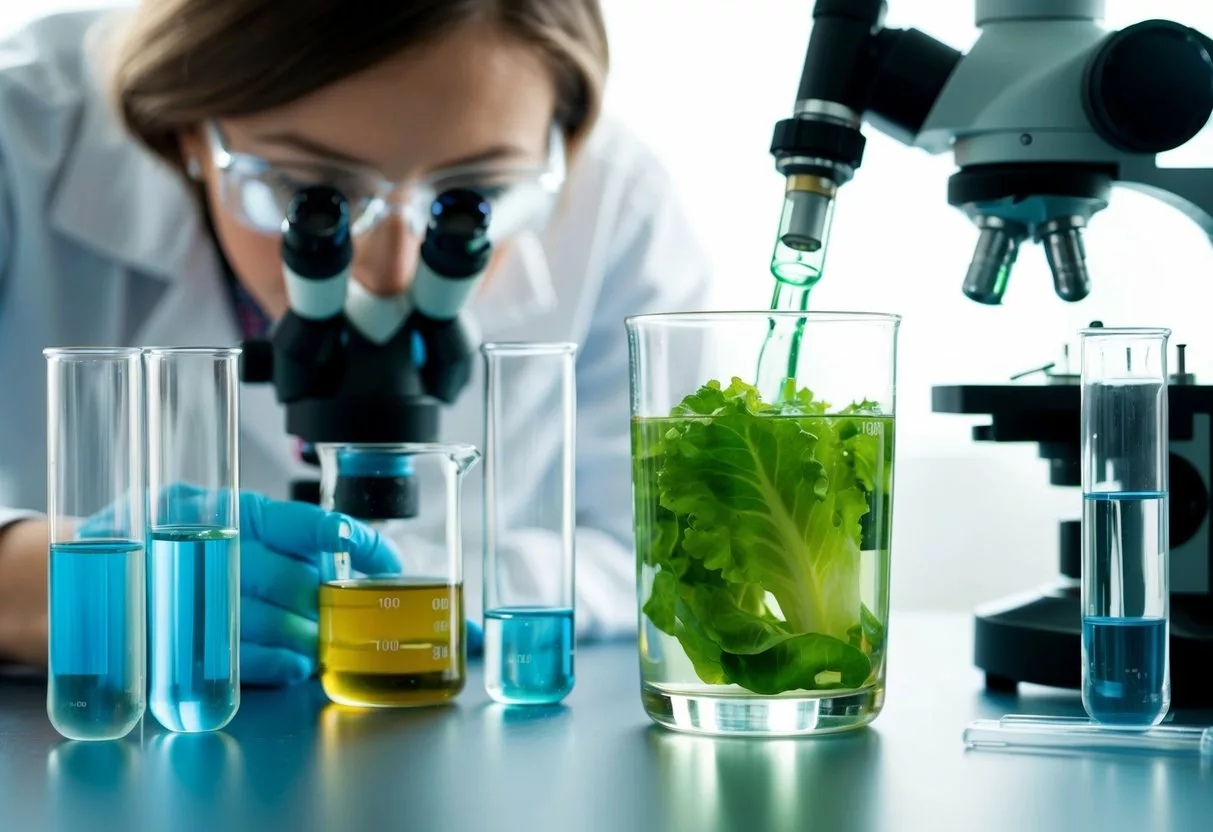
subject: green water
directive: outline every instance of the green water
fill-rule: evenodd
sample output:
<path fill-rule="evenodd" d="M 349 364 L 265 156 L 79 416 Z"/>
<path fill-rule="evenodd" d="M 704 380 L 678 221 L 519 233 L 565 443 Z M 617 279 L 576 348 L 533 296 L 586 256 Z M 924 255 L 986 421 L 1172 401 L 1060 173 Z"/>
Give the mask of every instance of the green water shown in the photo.
<path fill-rule="evenodd" d="M 761 579 L 751 589 L 764 599 L 766 618 L 796 633 L 825 633 L 860 650 L 864 657 L 865 679 L 855 687 L 883 684 L 885 645 L 884 634 L 888 619 L 894 437 L 895 423 L 892 417 L 862 415 L 760 416 L 757 421 L 795 421 L 804 431 L 803 453 L 813 455 L 817 437 L 861 436 L 870 457 L 868 469 L 877 487 L 864 493 L 868 508 L 861 517 L 859 538 L 844 545 L 831 544 L 808 525 L 815 518 L 796 498 L 802 487 L 798 477 L 782 478 L 767 504 L 773 516 L 786 517 L 794 530 L 791 534 L 755 535 L 762 509 L 732 516 L 745 527 L 737 529 L 729 552 Z M 642 675 L 647 685 L 688 690 L 726 683 L 707 679 L 693 665 L 695 650 L 688 654 L 683 640 L 696 633 L 695 622 L 710 625 L 705 632 L 719 633 L 721 621 L 700 618 L 708 611 L 691 603 L 699 593 L 723 583 L 723 573 L 682 549 L 691 518 L 677 514 L 663 504 L 662 491 L 678 485 L 668 477 L 664 441 L 684 420 L 673 418 L 633 418 L 631 431 L 633 496 L 639 602 L 646 615 L 642 630 Z M 751 454 L 731 454 L 728 468 L 740 474 L 705 479 L 704 487 L 726 502 L 744 493 L 754 480 L 748 472 L 766 470 L 770 461 L 756 445 Z M 800 625 L 805 609 L 820 611 L 811 604 L 802 609 L 781 606 L 775 593 L 787 590 L 779 575 L 801 575 L 793 582 L 803 590 L 797 598 L 816 598 L 829 605 L 833 622 L 843 622 L 831 631 Z M 659 628 L 650 604 L 660 585 L 659 575 L 673 565 L 678 580 L 675 632 Z M 833 687 L 839 680 L 825 680 L 823 687 Z"/>

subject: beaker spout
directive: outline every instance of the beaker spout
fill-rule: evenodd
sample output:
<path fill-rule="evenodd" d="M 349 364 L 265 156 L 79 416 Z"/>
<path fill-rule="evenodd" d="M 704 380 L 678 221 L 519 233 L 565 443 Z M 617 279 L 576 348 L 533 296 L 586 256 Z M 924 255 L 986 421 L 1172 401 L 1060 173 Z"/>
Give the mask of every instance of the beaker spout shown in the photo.
<path fill-rule="evenodd" d="M 476 465 L 480 460 L 482 456 L 481 452 L 473 446 L 468 445 L 466 446 L 456 446 L 452 448 L 450 458 L 455 465 L 457 474 L 462 475 L 466 473 Z"/>

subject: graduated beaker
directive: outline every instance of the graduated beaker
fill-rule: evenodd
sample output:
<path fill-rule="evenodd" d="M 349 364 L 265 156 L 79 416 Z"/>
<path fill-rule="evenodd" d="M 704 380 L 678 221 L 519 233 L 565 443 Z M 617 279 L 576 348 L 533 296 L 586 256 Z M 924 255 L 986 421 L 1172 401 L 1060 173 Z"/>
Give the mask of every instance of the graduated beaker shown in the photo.
<path fill-rule="evenodd" d="M 897 315 L 763 311 L 636 316 L 627 320 L 631 366 L 634 519 L 638 574 L 642 701 L 651 719 L 669 727 L 703 733 L 765 735 L 813 734 L 857 727 L 875 719 L 884 704 L 892 505 Z M 768 390 L 755 387 L 760 355 L 785 371 Z M 791 327 L 797 337 L 775 357 L 765 348 L 770 333 Z"/>
<path fill-rule="evenodd" d="M 316 447 L 322 467 L 321 506 L 372 524 L 394 553 L 395 566 L 370 574 L 358 572 L 347 553 L 329 553 L 322 562 L 319 607 L 319 669 L 322 686 L 330 699 L 341 704 L 372 707 L 401 707 L 439 704 L 456 696 L 464 688 L 466 671 L 466 631 L 463 597 L 463 565 L 460 481 L 481 454 L 471 445 L 417 444 L 321 444 Z"/>

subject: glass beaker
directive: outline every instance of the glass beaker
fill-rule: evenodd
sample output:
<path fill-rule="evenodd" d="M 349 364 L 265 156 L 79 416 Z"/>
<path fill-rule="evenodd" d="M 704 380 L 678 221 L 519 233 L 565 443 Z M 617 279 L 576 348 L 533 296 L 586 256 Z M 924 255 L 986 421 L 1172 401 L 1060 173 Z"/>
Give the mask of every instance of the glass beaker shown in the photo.
<path fill-rule="evenodd" d="M 896 343 L 900 317 L 880 314 L 766 311 L 651 315 L 628 318 L 631 381 L 634 520 L 637 555 L 642 702 L 651 719 L 670 728 L 712 734 L 789 735 L 838 731 L 870 723 L 882 709 L 885 687 L 893 483 Z M 760 392 L 754 385 L 760 358 L 785 369 L 782 382 Z M 798 334 L 777 356 L 764 348 L 769 337 L 790 328 Z"/>
<path fill-rule="evenodd" d="M 140 722 L 146 707 L 146 621 L 143 404 L 144 380 L 140 349 L 133 348 L 44 349 L 47 366 L 47 451 L 49 475 L 48 512 L 50 527 L 48 562 L 48 667 L 47 710 L 50 721 L 59 733 L 71 740 L 111 740 L 124 737 Z"/>
<path fill-rule="evenodd" d="M 1101 723 L 1139 727 L 1159 724 L 1170 706 L 1168 619 L 1169 615 L 1168 404 L 1167 342 L 1171 331 L 1160 328 L 1092 328 L 1081 331 L 1081 384 L 1083 527 L 1081 599 L 1083 619 L 1082 658 L 1082 701 L 1091 719 Z"/>
<path fill-rule="evenodd" d="M 372 707 L 402 707 L 440 704 L 454 697 L 464 688 L 466 671 L 466 630 L 463 597 L 461 480 L 481 455 L 472 445 L 414 444 L 321 444 L 316 447 L 321 465 L 321 506 L 370 523 L 396 552 L 398 567 L 379 574 L 362 574 L 353 569 L 348 553 L 330 553 L 322 563 L 319 608 L 319 667 L 321 683 L 328 697 L 339 704 Z"/>

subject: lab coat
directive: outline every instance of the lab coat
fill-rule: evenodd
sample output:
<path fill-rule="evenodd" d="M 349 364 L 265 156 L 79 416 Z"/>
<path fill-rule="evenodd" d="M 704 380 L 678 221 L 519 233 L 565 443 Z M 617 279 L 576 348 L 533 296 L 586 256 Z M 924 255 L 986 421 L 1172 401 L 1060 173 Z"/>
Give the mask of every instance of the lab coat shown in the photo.
<path fill-rule="evenodd" d="M 46 484 L 44 347 L 76 345 L 235 345 L 242 339 L 216 251 L 183 179 L 122 132 L 104 97 L 98 11 L 49 16 L 0 43 L 0 507 L 0 524 L 45 507 Z M 559 209 L 544 235 L 520 239 L 467 308 L 485 340 L 562 340 L 580 344 L 576 365 L 577 624 L 580 634 L 617 634 L 635 628 L 636 612 L 630 494 L 628 349 L 623 319 L 630 314 L 702 308 L 709 285 L 708 269 L 663 169 L 638 141 L 614 123 L 602 121 L 572 171 Z M 318 473 L 297 460 L 294 441 L 284 432 L 284 414 L 269 386 L 241 386 L 241 487 L 285 498 L 290 479 Z M 465 478 L 463 491 L 465 596 L 469 617 L 480 614 L 481 482 L 479 465 Z M 483 446 L 484 398 L 480 366 L 459 400 L 443 412 L 442 439 Z M 534 454 L 527 432 L 550 430 L 556 417 L 543 402 L 519 400 L 502 447 Z M 510 555 L 515 584 L 547 581 L 551 570 L 539 541 Z M 510 497 L 525 501 L 530 484 L 519 482 Z"/>

